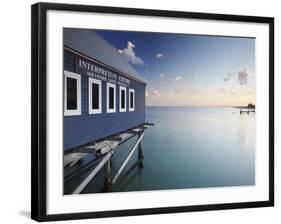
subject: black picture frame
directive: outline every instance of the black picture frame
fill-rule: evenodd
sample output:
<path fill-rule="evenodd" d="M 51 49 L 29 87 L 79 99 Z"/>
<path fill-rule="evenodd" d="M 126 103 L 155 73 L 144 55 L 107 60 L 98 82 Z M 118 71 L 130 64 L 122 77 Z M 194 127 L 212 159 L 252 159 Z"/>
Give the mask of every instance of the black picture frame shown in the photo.
<path fill-rule="evenodd" d="M 274 18 L 268 17 L 261 17 L 219 14 L 185 12 L 129 8 L 109 7 L 82 5 L 44 3 L 32 4 L 31 23 L 31 62 L 31 78 L 31 97 L 32 95 L 31 116 L 32 135 L 31 144 L 32 149 L 31 160 L 31 174 L 32 178 L 31 183 L 31 218 L 38 221 L 49 221 L 107 217 L 141 215 L 151 214 L 172 213 L 199 211 L 246 208 L 274 206 Z M 46 131 L 47 124 L 46 115 L 46 34 L 46 14 L 48 10 L 59 10 L 81 12 L 95 12 L 116 14 L 171 17 L 178 18 L 187 18 L 211 20 L 260 23 L 269 24 L 269 115 L 269 200 L 263 201 L 236 203 L 215 204 L 188 206 L 167 207 L 108 211 L 47 215 L 46 212 Z"/>

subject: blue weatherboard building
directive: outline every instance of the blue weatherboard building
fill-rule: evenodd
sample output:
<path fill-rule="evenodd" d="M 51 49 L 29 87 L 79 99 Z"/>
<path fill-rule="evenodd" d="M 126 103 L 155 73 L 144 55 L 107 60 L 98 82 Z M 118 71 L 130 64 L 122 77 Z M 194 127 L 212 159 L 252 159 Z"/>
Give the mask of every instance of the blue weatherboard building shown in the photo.
<path fill-rule="evenodd" d="M 63 28 L 64 54 L 64 122 L 64 150 L 68 150 L 131 128 L 141 125 L 145 123 L 145 89 L 146 83 L 140 79 L 138 74 L 116 49 L 108 43 L 92 30 L 85 29 Z"/>

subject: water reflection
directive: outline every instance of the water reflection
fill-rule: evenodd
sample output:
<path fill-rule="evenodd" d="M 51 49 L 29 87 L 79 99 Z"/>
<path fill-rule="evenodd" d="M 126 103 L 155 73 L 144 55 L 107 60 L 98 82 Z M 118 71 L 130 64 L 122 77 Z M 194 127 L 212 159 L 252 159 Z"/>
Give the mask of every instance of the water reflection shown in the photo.
<path fill-rule="evenodd" d="M 136 173 L 142 173 L 141 180 L 142 185 L 140 186 L 139 176 L 132 178 L 124 184 L 119 186 L 114 189 L 116 191 L 125 191 L 186 188 L 249 185 L 255 184 L 255 138 L 256 134 L 255 125 L 255 115 L 239 114 L 238 110 L 234 108 L 216 108 L 152 107 L 147 107 L 147 119 L 154 122 L 155 126 L 151 127 L 146 131 L 144 147 L 145 161 L 144 159 L 145 166 L 143 170 L 137 170 Z"/>
<path fill-rule="evenodd" d="M 128 164 L 122 177 L 111 191 L 127 191 L 150 190 L 192 188 L 230 186 L 252 185 L 255 184 L 255 154 L 256 126 L 255 115 L 250 115 L 246 114 L 240 115 L 238 110 L 234 108 L 200 108 L 178 107 L 146 107 L 146 119 L 155 123 L 155 126 L 150 127 L 145 131 L 144 144 L 144 168 L 140 169 L 135 163 L 137 160 L 137 152 L 133 157 Z M 114 154 L 112 161 L 112 169 L 116 171 L 137 139 L 133 138 L 125 144 L 120 146 Z M 93 179 L 85 189 L 83 193 L 99 192 L 99 187 L 101 187 L 103 182 L 102 174 L 98 174 L 97 178 Z M 77 180 L 73 179 L 67 184 L 73 187 L 77 184 Z M 87 171 L 79 177 L 80 178 L 87 175 Z"/>

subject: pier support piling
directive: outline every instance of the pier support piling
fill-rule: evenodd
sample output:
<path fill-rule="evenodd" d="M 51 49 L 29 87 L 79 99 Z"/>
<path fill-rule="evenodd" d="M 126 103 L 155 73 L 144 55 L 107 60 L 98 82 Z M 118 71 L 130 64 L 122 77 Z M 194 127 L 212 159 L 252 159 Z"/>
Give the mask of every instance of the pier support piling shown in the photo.
<path fill-rule="evenodd" d="M 109 190 L 110 192 L 111 186 L 111 159 L 113 157 L 110 157 L 110 159 L 105 163 L 104 168 L 104 191 L 108 192 Z"/>
<path fill-rule="evenodd" d="M 137 141 L 129 153 L 127 157 L 121 166 L 118 170 L 115 175 L 112 179 L 111 183 L 112 185 L 115 184 L 115 183 L 123 170 L 127 164 L 129 160 L 130 159 L 137 148 L 137 146 L 138 148 L 140 143 L 143 139 L 144 135 L 143 130 L 140 134 L 140 135 Z"/>
<path fill-rule="evenodd" d="M 139 168 L 143 168 L 144 165 L 143 164 L 144 157 L 143 148 L 143 139 L 142 139 L 139 144 L 138 147 L 138 162 L 139 160 L 138 166 Z M 140 135 L 141 135 L 140 133 L 138 134 L 139 136 L 140 139 Z"/>

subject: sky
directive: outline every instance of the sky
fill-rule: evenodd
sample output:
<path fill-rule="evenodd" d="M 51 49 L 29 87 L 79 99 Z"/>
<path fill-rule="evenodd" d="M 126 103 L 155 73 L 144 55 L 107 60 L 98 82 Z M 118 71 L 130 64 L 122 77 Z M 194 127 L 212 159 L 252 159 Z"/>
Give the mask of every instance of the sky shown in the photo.
<path fill-rule="evenodd" d="M 97 33 L 117 50 L 121 56 L 125 58 L 139 74 L 141 79 L 147 81 L 146 94 L 146 104 L 152 106 L 243 106 L 249 103 L 255 104 L 256 100 L 255 54 L 255 38 L 231 37 L 213 36 L 181 34 L 141 32 L 119 31 L 98 31 Z"/>

